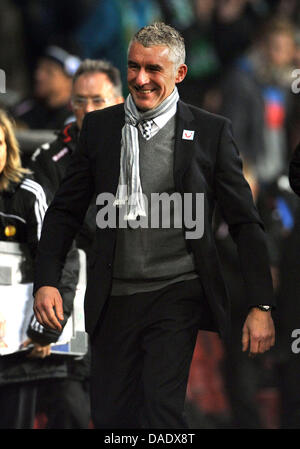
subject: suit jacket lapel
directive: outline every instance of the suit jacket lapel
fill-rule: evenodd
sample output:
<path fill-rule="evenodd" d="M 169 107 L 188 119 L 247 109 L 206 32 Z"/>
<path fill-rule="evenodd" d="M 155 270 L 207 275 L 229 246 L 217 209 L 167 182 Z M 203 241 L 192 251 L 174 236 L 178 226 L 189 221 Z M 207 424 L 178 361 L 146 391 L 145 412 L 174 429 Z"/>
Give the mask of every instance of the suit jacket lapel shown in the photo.
<path fill-rule="evenodd" d="M 183 190 L 182 187 L 182 178 L 185 172 L 189 166 L 195 152 L 196 139 L 197 135 L 196 123 L 193 115 L 190 109 L 186 104 L 179 100 L 178 104 L 176 118 L 175 148 L 174 155 L 174 173 L 175 185 L 178 186 L 179 190 Z M 194 131 L 194 136 L 192 140 L 182 138 L 185 130 L 190 131 Z"/>
<path fill-rule="evenodd" d="M 115 109 L 114 114 L 114 119 L 113 126 L 104 130 L 101 130 L 101 133 L 109 133 L 109 136 L 105 140 L 110 144 L 108 144 L 105 152 L 101 152 L 101 178 L 99 182 L 102 187 L 102 189 L 110 192 L 116 194 L 118 184 L 119 180 L 120 166 L 121 138 L 122 134 L 122 130 L 125 121 L 124 116 L 124 109 L 123 105 Z M 101 134 L 99 139 L 101 143 Z"/>

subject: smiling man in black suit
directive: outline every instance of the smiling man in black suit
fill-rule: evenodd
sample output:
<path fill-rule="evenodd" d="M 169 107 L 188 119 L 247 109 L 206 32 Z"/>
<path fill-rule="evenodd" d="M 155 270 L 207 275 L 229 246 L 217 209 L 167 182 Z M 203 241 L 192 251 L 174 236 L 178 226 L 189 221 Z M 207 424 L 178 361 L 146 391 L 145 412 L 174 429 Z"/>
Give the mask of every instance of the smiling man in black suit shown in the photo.
<path fill-rule="evenodd" d="M 176 85 L 184 79 L 187 71 L 184 42 L 179 33 L 165 24 L 159 23 L 141 29 L 130 42 L 128 56 L 128 84 L 130 93 L 124 104 L 87 114 L 84 120 L 78 146 L 62 184 L 46 214 L 37 258 L 34 308 L 37 318 L 42 325 L 57 328 L 62 317 L 61 297 L 57 288 L 62 262 L 68 249 L 82 222 L 92 195 L 96 193 L 98 208 L 96 236 L 91 257 L 85 300 L 86 331 L 90 334 L 92 350 L 91 396 L 93 419 L 96 428 L 186 428 L 183 412 L 187 381 L 198 329 L 215 330 L 226 340 L 230 334 L 229 314 L 230 308 L 213 238 L 212 219 L 216 201 L 220 207 L 238 248 L 246 289 L 249 311 L 243 329 L 242 349 L 253 354 L 263 353 L 274 344 L 275 334 L 271 311 L 274 299 L 263 225 L 254 205 L 249 186 L 243 177 L 241 160 L 232 136 L 230 122 L 222 117 L 214 115 L 180 101 Z M 156 221 L 158 206 L 162 206 L 158 226 L 148 226 Z M 177 201 L 163 202 L 161 194 Z"/>

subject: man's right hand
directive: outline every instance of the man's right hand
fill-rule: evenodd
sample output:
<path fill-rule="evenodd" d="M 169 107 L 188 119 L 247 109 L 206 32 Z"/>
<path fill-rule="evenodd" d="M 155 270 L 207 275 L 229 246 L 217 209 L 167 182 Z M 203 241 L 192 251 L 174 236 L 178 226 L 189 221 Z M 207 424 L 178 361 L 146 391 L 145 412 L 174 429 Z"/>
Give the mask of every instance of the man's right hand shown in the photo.
<path fill-rule="evenodd" d="M 47 286 L 43 286 L 38 289 L 35 295 L 34 303 L 33 308 L 36 318 L 40 324 L 46 327 L 60 331 L 62 330 L 62 327 L 59 321 L 60 320 L 61 322 L 64 318 L 63 311 L 63 302 L 61 296 L 59 292 L 55 287 Z"/>

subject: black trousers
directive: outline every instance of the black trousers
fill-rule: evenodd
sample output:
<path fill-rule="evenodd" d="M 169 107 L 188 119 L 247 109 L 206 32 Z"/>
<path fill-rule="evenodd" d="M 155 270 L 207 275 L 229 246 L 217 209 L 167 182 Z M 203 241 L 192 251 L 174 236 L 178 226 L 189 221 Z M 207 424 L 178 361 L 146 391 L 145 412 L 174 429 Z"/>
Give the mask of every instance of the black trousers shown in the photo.
<path fill-rule="evenodd" d="M 0 417 L 0 429 L 33 429 L 36 409 L 37 389 L 37 384 L 34 382 L 27 382 L 23 383 L 14 383 L 0 387 L 0 406 L 1 410 Z"/>
<path fill-rule="evenodd" d="M 187 428 L 183 413 L 189 371 L 195 345 L 203 303 L 203 291 L 199 278 L 174 284 L 160 290 L 126 296 L 113 296 L 108 299 L 106 310 L 91 341 L 91 403 L 92 417 L 95 428 Z"/>

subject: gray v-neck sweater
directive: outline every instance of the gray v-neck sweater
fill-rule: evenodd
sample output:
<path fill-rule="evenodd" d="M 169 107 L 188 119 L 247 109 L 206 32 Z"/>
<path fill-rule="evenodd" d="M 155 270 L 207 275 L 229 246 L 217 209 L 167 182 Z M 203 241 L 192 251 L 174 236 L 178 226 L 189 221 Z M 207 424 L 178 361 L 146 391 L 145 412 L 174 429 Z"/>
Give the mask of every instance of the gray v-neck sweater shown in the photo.
<path fill-rule="evenodd" d="M 175 191 L 173 171 L 174 160 L 175 124 L 175 115 L 166 124 L 157 134 L 147 141 L 142 136 L 139 131 L 140 165 L 140 175 L 143 193 L 148 198 L 147 228 L 140 227 L 133 229 L 129 226 L 125 229 L 118 228 L 116 243 L 113 271 L 112 295 L 128 295 L 136 293 L 156 290 L 164 287 L 172 283 L 195 278 L 197 277 L 193 256 L 187 249 L 183 229 L 174 227 L 174 214 L 178 209 L 170 202 L 171 228 L 161 228 L 161 219 L 159 228 L 151 228 L 151 208 L 153 213 L 153 200 L 151 205 L 151 194 L 155 193 L 160 194 L 165 192 L 171 196 Z"/>

